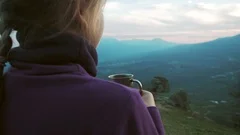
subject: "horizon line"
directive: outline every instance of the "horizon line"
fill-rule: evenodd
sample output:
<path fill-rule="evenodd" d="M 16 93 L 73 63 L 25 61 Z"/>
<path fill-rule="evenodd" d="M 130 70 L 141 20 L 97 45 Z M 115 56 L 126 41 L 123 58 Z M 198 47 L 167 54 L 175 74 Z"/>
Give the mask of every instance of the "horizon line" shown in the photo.
<path fill-rule="evenodd" d="M 240 32 L 239 34 L 235 34 L 230 36 L 224 36 L 218 37 L 203 41 L 197 42 L 179 42 L 166 40 L 163 38 L 159 37 L 155 37 L 149 38 L 151 37 L 147 38 L 119 38 L 112 36 L 103 36 L 102 39 L 111 38 L 119 41 L 123 41 L 136 40 L 142 40 L 149 41 L 156 40 L 156 39 L 171 43 L 177 44 L 180 45 L 187 45 L 196 44 L 209 42 L 223 38 L 229 38 L 234 37 L 240 35 Z"/>

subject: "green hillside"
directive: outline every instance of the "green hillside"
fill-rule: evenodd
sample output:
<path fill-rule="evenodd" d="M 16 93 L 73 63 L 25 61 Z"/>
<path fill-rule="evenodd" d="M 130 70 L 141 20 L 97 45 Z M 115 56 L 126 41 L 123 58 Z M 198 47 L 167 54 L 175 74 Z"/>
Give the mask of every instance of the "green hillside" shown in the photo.
<path fill-rule="evenodd" d="M 239 130 L 221 125 L 218 124 L 209 120 L 196 118 L 192 117 L 191 113 L 180 110 L 176 108 L 171 108 L 171 109 L 163 107 L 162 105 L 158 104 L 158 106 L 160 110 L 162 118 L 166 132 L 166 135 L 240 135 L 240 130 Z"/>

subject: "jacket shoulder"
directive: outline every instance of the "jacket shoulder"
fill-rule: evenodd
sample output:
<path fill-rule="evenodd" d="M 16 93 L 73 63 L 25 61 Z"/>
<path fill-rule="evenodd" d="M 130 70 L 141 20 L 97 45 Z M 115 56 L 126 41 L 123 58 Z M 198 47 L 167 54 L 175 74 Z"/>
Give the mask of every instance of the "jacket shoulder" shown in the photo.
<path fill-rule="evenodd" d="M 134 95 L 139 94 L 138 91 L 138 89 L 133 88 L 122 85 L 111 81 L 101 79 L 97 78 L 92 78 L 92 80 L 89 85 L 90 85 L 97 91 L 101 91 L 102 93 L 109 94 L 112 96 L 118 97 L 121 98 L 129 98 Z"/>

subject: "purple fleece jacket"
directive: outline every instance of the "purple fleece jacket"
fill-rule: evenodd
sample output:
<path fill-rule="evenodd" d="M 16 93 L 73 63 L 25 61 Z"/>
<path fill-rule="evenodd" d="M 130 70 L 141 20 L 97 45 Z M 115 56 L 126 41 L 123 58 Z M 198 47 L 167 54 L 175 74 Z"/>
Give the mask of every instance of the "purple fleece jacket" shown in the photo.
<path fill-rule="evenodd" d="M 143 102 L 139 93 L 136 89 L 127 87 L 116 83 L 96 78 L 97 55 L 96 50 L 89 45 L 83 38 L 67 33 L 65 33 L 53 38 L 43 41 L 36 41 L 33 43 L 25 44 L 11 50 L 9 54 L 9 60 L 12 66 L 9 71 L 5 74 L 5 101 L 3 107 L 3 113 L 1 118 L 4 125 L 3 130 L 5 135 L 164 135 L 164 130 L 159 111 L 156 107 L 146 107 Z"/>

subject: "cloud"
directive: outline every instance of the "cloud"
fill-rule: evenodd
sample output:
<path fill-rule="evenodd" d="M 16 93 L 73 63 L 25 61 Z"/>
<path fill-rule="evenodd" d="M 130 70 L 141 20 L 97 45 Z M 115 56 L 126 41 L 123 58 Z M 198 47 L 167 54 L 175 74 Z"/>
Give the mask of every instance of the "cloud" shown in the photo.
<path fill-rule="evenodd" d="M 105 11 L 105 28 L 104 35 L 109 36 L 113 36 L 119 38 L 139 38 L 150 37 L 149 34 L 153 37 L 167 38 L 171 40 L 175 38 L 169 38 L 170 35 L 167 36 L 163 33 L 171 33 L 171 36 L 176 35 L 180 33 L 185 36 L 191 36 L 191 34 L 195 34 L 199 31 L 205 32 L 204 37 L 208 36 L 210 38 L 204 38 L 207 40 L 218 37 L 232 35 L 240 33 L 240 3 L 225 3 L 221 2 L 217 3 L 209 3 L 199 2 L 196 0 L 187 1 L 184 3 L 177 2 L 177 0 L 167 3 L 159 2 L 159 0 L 137 0 L 133 3 L 126 0 L 110 0 L 107 4 Z M 190 41 L 198 41 L 197 35 L 195 39 L 187 39 Z M 182 42 L 180 38 L 176 38 L 175 41 Z M 204 39 L 202 35 L 198 34 L 202 41 Z M 211 35 L 211 31 L 215 31 L 215 33 Z M 224 1 L 228 2 L 227 0 Z"/>
<path fill-rule="evenodd" d="M 240 17 L 240 4 L 239 4 L 237 5 L 236 5 L 234 9 L 232 9 L 229 13 L 230 16 L 239 17 Z"/>
<path fill-rule="evenodd" d="M 106 3 L 105 9 L 106 8 L 108 10 L 120 9 L 118 8 L 120 8 L 120 4 L 117 2 L 110 2 Z"/>
<path fill-rule="evenodd" d="M 200 10 L 190 10 L 192 11 L 188 11 L 185 15 L 185 17 L 188 17 L 189 19 L 189 21 L 194 21 L 194 23 L 197 23 L 205 25 L 213 25 L 218 23 L 222 23 L 220 22 L 224 21 L 222 17 L 215 13 L 209 13 L 208 11 Z"/>

